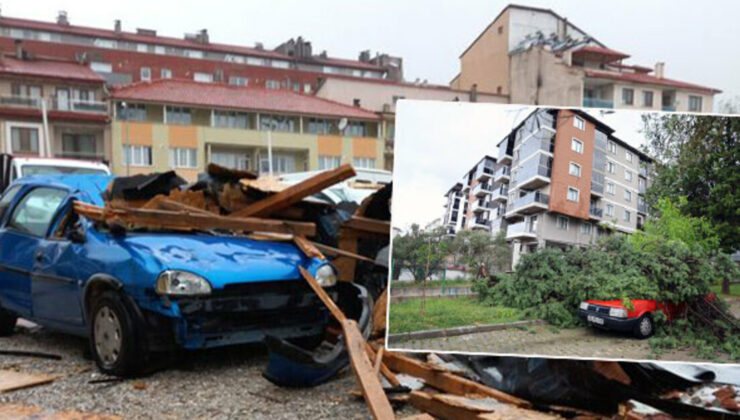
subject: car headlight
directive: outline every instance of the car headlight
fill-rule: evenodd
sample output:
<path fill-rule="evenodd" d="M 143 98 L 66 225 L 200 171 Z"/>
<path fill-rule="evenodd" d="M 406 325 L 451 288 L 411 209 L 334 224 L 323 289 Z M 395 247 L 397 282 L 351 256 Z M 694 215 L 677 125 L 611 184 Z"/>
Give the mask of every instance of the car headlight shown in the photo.
<path fill-rule="evenodd" d="M 579 307 L 580 307 L 581 310 L 588 310 L 588 306 L 589 306 L 588 302 L 584 302 L 586 301 L 582 302 L 581 302 Z"/>
<path fill-rule="evenodd" d="M 189 272 L 176 270 L 166 270 L 159 275 L 156 284 L 156 292 L 163 295 L 203 295 L 211 293 L 211 286 L 205 278 Z"/>
<path fill-rule="evenodd" d="M 315 277 L 319 285 L 323 287 L 330 287 L 335 285 L 337 281 L 337 274 L 334 268 L 330 264 L 325 264 L 317 269 Z"/>
<path fill-rule="evenodd" d="M 627 311 L 626 309 L 618 308 L 610 308 L 609 312 L 609 316 L 611 317 L 622 318 L 627 318 Z"/>

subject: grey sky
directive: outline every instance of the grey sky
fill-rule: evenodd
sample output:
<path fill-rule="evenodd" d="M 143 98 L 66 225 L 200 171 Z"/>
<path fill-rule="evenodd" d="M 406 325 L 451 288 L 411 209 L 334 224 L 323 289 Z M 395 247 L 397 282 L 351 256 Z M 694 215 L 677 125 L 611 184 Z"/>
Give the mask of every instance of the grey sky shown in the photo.
<path fill-rule="evenodd" d="M 403 100 L 398 103 L 394 166 L 394 196 L 392 206 L 392 226 L 406 230 L 412 223 L 418 223 L 422 226 L 443 215 L 444 193 L 485 155 L 497 156 L 496 144 L 519 122 L 535 108 L 529 106 L 451 102 L 413 101 Z M 616 130 L 614 135 L 639 149 L 644 141 L 641 131 L 641 111 L 619 110 L 611 114 L 603 114 L 594 110 L 591 114 Z"/>
<path fill-rule="evenodd" d="M 418 0 L 376 0 L 371 2 L 332 0 L 280 0 L 262 1 L 224 0 L 207 2 L 190 0 L 170 1 L 132 0 L 110 3 L 75 0 L 62 1 L 42 0 L 27 1 L 7 0 L 2 3 L 2 15 L 49 20 L 53 20 L 58 10 L 66 9 L 73 24 L 108 27 L 112 29 L 114 19 L 121 19 L 125 30 L 133 30 L 137 27 L 157 29 L 160 34 L 180 37 L 185 33 L 207 27 L 213 41 L 251 45 L 258 40 L 271 48 L 291 37 L 302 35 L 312 41 L 316 52 L 326 49 L 333 56 L 356 58 L 360 50 L 382 51 L 403 57 L 407 79 L 427 79 L 432 83 L 446 84 L 459 70 L 458 56 L 509 2 L 497 0 L 438 1 Z M 666 77 L 712 86 L 726 91 L 721 97 L 740 95 L 740 56 L 733 42 L 740 39 L 740 26 L 736 23 L 740 12 L 740 2 L 731 0 L 700 1 L 692 0 L 614 0 L 610 1 L 560 0 L 516 0 L 520 4 L 550 8 L 613 48 L 632 55 L 631 62 L 651 66 L 657 61 L 666 61 Z"/>

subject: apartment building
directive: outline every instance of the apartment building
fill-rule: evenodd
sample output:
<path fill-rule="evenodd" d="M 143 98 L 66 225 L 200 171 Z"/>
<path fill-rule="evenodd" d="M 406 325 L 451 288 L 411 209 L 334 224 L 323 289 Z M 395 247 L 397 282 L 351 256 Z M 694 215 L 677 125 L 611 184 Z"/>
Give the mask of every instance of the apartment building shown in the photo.
<path fill-rule="evenodd" d="M 105 79 L 87 67 L 72 61 L 30 59 L 18 44 L 15 55 L 0 55 L 0 151 L 16 155 L 101 160 L 110 159 L 110 142 L 108 124 L 108 106 L 104 99 Z"/>
<path fill-rule="evenodd" d="M 713 97 L 722 91 L 710 87 L 666 78 L 666 63 L 658 62 L 653 67 L 626 63 L 628 54 L 612 49 L 568 20 L 549 9 L 512 5 L 507 5 L 460 56 L 460 72 L 450 83 L 453 88 L 465 90 L 475 86 L 480 90 L 508 95 L 511 103 L 541 105 L 700 112 L 711 112 L 713 108 Z"/>
<path fill-rule="evenodd" d="M 361 79 L 342 76 L 328 76 L 321 80 L 315 93 L 316 96 L 346 104 L 361 107 L 378 113 L 382 119 L 381 134 L 385 144 L 385 169 L 392 170 L 393 166 L 393 145 L 395 133 L 395 115 L 397 102 L 404 99 L 467 102 L 508 103 L 507 95 L 480 92 L 475 89 L 465 91 L 453 89 L 448 86 L 430 84 L 425 81 L 410 82 L 374 79 Z"/>
<path fill-rule="evenodd" d="M 214 42 L 205 29 L 186 34 L 181 38 L 159 35 L 156 30 L 139 28 L 132 32 L 124 30 L 121 20 L 116 20 L 110 29 L 73 25 L 67 13 L 62 11 L 54 22 L 0 16 L 0 50 L 12 50 L 15 41 L 22 41 L 25 49 L 36 56 L 51 57 L 81 62 L 103 76 L 109 85 L 117 85 L 168 78 L 190 79 L 201 82 L 216 82 L 263 87 L 270 89 L 286 89 L 304 93 L 313 93 L 321 77 L 338 74 L 357 78 L 403 80 L 403 64 L 401 58 L 382 54 L 371 56 L 368 51 L 361 52 L 357 60 L 329 57 L 325 51 L 315 54 L 311 42 L 299 37 L 291 39 L 270 50 L 258 43 L 252 46 L 230 45 Z"/>
<path fill-rule="evenodd" d="M 468 171 L 446 192 L 445 212 L 443 218 L 443 224 L 449 235 L 453 235 L 462 230 L 468 229 L 490 231 L 492 212 L 497 209 L 491 198 L 501 185 L 501 180 L 496 181 L 495 177 L 503 166 L 497 164 L 496 158 L 485 156 Z"/>
<path fill-rule="evenodd" d="M 609 232 L 631 233 L 640 228 L 647 214 L 644 195 L 649 183 L 651 158 L 613 135 L 614 130 L 584 111 L 564 109 L 538 109 L 529 115 L 497 145 L 499 153 L 498 162 L 509 168 L 508 194 L 498 199 L 497 217 L 492 219 L 492 232 L 505 229 L 507 239 L 513 244 L 514 266 L 520 255 L 547 246 L 584 246 L 592 243 L 600 236 Z"/>
<path fill-rule="evenodd" d="M 111 125 L 112 169 L 116 174 L 132 174 L 175 169 L 184 177 L 192 181 L 208 162 L 212 162 L 229 167 L 267 173 L 270 169 L 268 144 L 271 144 L 272 170 L 275 174 L 335 168 L 343 163 L 350 163 L 359 168 L 384 168 L 384 147 L 380 133 L 380 117 L 375 113 L 359 108 L 285 90 L 200 83 L 189 80 L 166 79 L 132 84 L 112 90 L 113 121 Z"/>

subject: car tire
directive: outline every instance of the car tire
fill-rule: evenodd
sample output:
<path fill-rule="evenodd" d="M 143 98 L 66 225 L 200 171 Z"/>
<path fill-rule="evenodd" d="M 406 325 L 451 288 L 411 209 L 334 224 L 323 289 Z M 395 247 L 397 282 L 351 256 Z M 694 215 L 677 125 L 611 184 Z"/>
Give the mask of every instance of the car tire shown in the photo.
<path fill-rule="evenodd" d="M 648 313 L 640 317 L 637 323 L 634 328 L 634 334 L 637 338 L 644 339 L 651 337 L 655 332 L 655 325 L 651 315 Z"/>
<path fill-rule="evenodd" d="M 0 336 L 9 336 L 14 333 L 15 327 L 17 320 L 17 316 L 10 312 L 0 307 Z"/>
<path fill-rule="evenodd" d="M 124 377 L 136 376 L 140 373 L 146 360 L 145 348 L 141 345 L 133 313 L 119 293 L 112 291 L 105 291 L 93 302 L 89 317 L 91 354 L 100 371 L 106 374 Z"/>

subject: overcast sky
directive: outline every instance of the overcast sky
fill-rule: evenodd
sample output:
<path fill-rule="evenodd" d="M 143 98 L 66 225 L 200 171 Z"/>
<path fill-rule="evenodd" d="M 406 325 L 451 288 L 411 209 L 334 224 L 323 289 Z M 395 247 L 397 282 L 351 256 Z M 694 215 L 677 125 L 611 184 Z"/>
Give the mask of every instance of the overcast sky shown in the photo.
<path fill-rule="evenodd" d="M 180 37 L 185 33 L 207 28 L 213 41 L 249 45 L 259 41 L 271 48 L 292 37 L 302 35 L 312 42 L 315 51 L 327 50 L 333 57 L 356 58 L 360 50 L 368 49 L 403 56 L 407 80 L 426 79 L 433 83 L 446 84 L 459 70 L 458 56 L 509 2 L 497 0 L 435 1 L 423 0 L 385 0 L 363 1 L 329 0 L 293 0 L 247 1 L 239 0 L 201 1 L 188 0 L 172 1 L 131 0 L 105 3 L 75 0 L 61 1 L 41 0 L 25 1 L 2 1 L 2 15 L 53 21 L 58 10 L 66 9 L 73 24 L 112 28 L 114 19 L 121 19 L 125 30 L 133 30 L 137 27 L 156 29 L 161 34 Z M 666 61 L 666 76 L 718 88 L 726 92 L 723 97 L 740 95 L 740 56 L 735 42 L 740 38 L 740 1 L 730 0 L 701 1 L 693 0 L 623 0 L 601 1 L 571 0 L 517 0 L 513 3 L 550 8 L 612 48 L 631 54 L 634 63 L 652 66 L 657 61 Z"/>
<path fill-rule="evenodd" d="M 392 206 L 392 226 L 406 230 L 413 222 L 423 226 L 444 214 L 445 193 L 486 154 L 497 157 L 496 144 L 535 108 L 526 106 L 475 103 L 418 101 L 404 100 L 398 103 L 394 166 L 394 194 Z M 606 114 L 593 110 L 592 115 L 616 130 L 613 134 L 638 149 L 645 142 L 641 131 L 641 112 L 621 110 Z"/>

